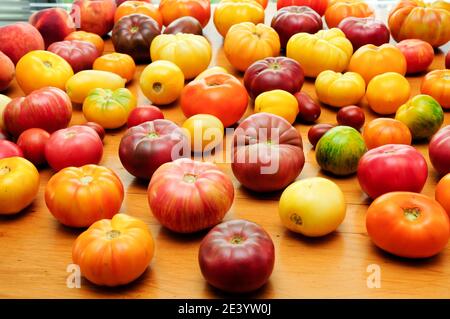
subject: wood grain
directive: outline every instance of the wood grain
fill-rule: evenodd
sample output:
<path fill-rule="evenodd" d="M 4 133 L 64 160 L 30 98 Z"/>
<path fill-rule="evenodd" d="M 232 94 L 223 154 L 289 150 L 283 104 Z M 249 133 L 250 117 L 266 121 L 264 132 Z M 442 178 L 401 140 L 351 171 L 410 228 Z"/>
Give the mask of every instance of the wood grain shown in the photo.
<path fill-rule="evenodd" d="M 373 245 L 367 235 L 365 227 L 365 212 L 369 201 L 360 189 L 356 177 L 340 178 L 326 177 L 336 182 L 344 192 L 348 206 L 346 219 L 334 234 L 318 239 L 310 239 L 289 232 L 280 223 L 277 210 L 280 193 L 261 195 L 252 193 L 242 188 L 232 175 L 229 164 L 218 165 L 232 177 L 236 190 L 236 199 L 225 219 L 244 218 L 257 222 L 269 232 L 274 241 L 276 249 L 276 265 L 269 284 L 248 297 L 273 298 L 341 298 L 358 297 L 379 298 L 383 297 L 414 298 L 423 297 L 450 298 L 450 245 L 436 257 L 419 261 L 400 259 L 384 253 Z M 66 268 L 71 262 L 71 247 L 80 230 L 70 229 L 60 225 L 47 210 L 43 198 L 45 185 L 52 173 L 49 169 L 41 169 L 41 186 L 37 199 L 29 208 L 16 216 L 0 218 L 0 297 L 7 298 L 208 298 L 227 297 L 206 284 L 201 275 L 197 261 L 198 246 L 205 233 L 188 236 L 176 235 L 162 228 L 152 215 L 148 207 L 146 195 L 146 184 L 136 180 L 124 170 L 118 158 L 118 144 L 125 129 L 108 132 L 104 142 L 105 146 L 102 164 L 114 170 L 123 181 L 126 191 L 126 196 L 121 212 L 138 217 L 147 223 L 156 241 L 156 255 L 151 265 L 144 275 L 132 284 L 114 289 L 96 287 L 83 278 L 80 289 L 66 287 Z M 297 123 L 296 127 L 303 137 L 307 162 L 303 171 L 298 179 L 315 176 L 325 176 L 318 168 L 306 134 L 310 126 Z M 206 34 L 214 49 L 214 56 L 211 65 L 219 65 L 233 70 L 224 56 L 221 39 L 211 22 L 206 29 Z M 381 266 L 381 288 L 368 288 L 366 283 L 368 275 L 367 268 L 371 263 Z M 174 104 L 163 109 L 165 117 L 181 125 L 185 119 L 178 105 Z M 145 66 L 139 66 L 137 74 L 129 87 L 138 97 L 141 104 L 147 103 L 138 86 L 139 74 Z M 430 164 L 428 181 L 423 193 L 433 196 L 437 177 Z M 336 111 L 324 106 L 319 123 L 335 123 Z M 71 125 L 86 122 L 78 106 L 76 105 Z M 444 56 L 439 50 L 431 69 L 444 68 Z M 408 78 L 412 87 L 412 93 L 417 95 L 422 76 Z M 24 95 L 15 83 L 7 93 L 11 97 Z M 313 80 L 307 80 L 303 89 L 315 97 Z M 362 104 L 368 121 L 376 117 L 363 100 Z M 273 2 L 266 11 L 266 22 L 270 21 L 275 10 Z M 427 145 L 415 145 L 428 160 Z M 386 8 L 378 8 L 378 16 L 385 17 Z M 445 124 L 450 124 L 450 115 L 445 113 Z M 107 51 L 112 51 L 112 44 L 107 40 Z M 251 114 L 251 104 L 246 115 Z"/>

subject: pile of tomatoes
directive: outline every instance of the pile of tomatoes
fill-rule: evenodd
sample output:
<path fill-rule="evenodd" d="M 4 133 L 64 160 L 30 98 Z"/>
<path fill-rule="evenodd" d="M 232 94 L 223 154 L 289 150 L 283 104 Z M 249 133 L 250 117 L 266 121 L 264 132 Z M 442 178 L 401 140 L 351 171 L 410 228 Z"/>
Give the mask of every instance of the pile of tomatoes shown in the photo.
<path fill-rule="evenodd" d="M 127 284 L 140 276 L 152 261 L 155 243 L 147 225 L 134 217 L 120 213 L 125 194 L 121 180 L 111 169 L 99 165 L 103 156 L 103 139 L 108 131 L 126 126 L 117 153 L 124 168 L 134 177 L 148 182 L 148 208 L 161 225 L 173 232 L 187 234 L 209 229 L 199 248 L 199 265 L 206 280 L 215 287 L 230 292 L 248 292 L 258 289 L 268 281 L 274 267 L 275 249 L 269 234 L 254 222 L 243 220 L 222 221 L 235 199 L 232 179 L 215 164 L 191 159 L 192 154 L 211 154 L 224 144 L 224 130 L 235 125 L 234 134 L 229 134 L 231 167 L 234 176 L 245 188 L 262 193 L 280 191 L 279 212 L 281 223 L 290 230 L 311 237 L 323 236 L 335 231 L 346 216 L 346 203 L 342 190 L 331 179 L 316 177 L 297 180 L 305 164 L 304 143 L 294 123 L 314 124 L 321 116 L 321 104 L 334 108 L 338 125 L 322 123 L 310 127 L 308 138 L 315 149 L 316 162 L 327 175 L 346 177 L 356 174 L 362 191 L 372 199 L 366 215 L 367 232 L 375 245 L 395 255 L 410 258 L 424 258 L 440 253 L 450 238 L 450 126 L 442 127 L 445 110 L 450 108 L 450 70 L 440 66 L 424 75 L 419 95 L 411 97 L 411 87 L 404 75 L 426 73 L 434 60 L 434 49 L 450 41 L 450 6 L 441 0 L 426 5 L 419 0 L 401 0 L 390 12 L 387 25 L 377 19 L 373 9 L 364 0 L 279 0 L 270 25 L 265 24 L 267 0 L 221 0 L 212 13 L 209 0 L 163 0 L 158 7 L 146 1 L 92 1 L 76 0 L 71 15 L 60 9 L 46 9 L 30 17 L 30 24 L 15 24 L 3 27 L 23 38 L 30 32 L 42 37 L 34 47 L 18 46 L 1 37 L 7 33 L 0 30 L 0 70 L 13 68 L 13 77 L 0 77 L 0 90 L 6 89 L 14 76 L 25 96 L 12 99 L 0 94 L 0 215 L 17 214 L 32 203 L 39 191 L 39 169 L 48 164 L 54 173 L 45 186 L 45 202 L 50 213 L 61 223 L 69 227 L 86 228 L 73 244 L 72 257 L 86 278 L 95 284 L 110 286 Z M 213 57 L 211 43 L 202 34 L 211 17 L 218 33 L 223 37 L 223 52 L 232 66 L 243 74 L 243 82 L 220 66 L 209 67 Z M 420 194 L 428 178 L 428 165 L 423 155 L 410 144 L 429 140 L 430 161 L 441 178 L 437 186 L 435 199 Z M 178 101 L 186 120 L 181 126 L 165 118 L 161 108 Z M 138 76 L 140 91 L 151 103 L 138 106 L 138 96 L 125 86 L 136 77 L 137 63 L 146 65 Z M 360 104 L 364 98 L 374 113 L 384 116 L 367 123 Z M 86 124 L 69 126 L 75 106 L 79 106 L 86 120 Z M 306 77 L 314 80 L 315 98 L 301 90 Z M 115 53 L 104 53 L 104 36 L 110 32 Z M 81 31 L 67 25 L 75 16 L 79 18 Z M 244 118 L 249 103 L 254 106 L 254 114 Z M 450 56 L 448 52 L 445 67 L 450 68 Z M 92 6 L 97 6 L 97 16 L 92 16 Z M 391 34 L 398 44 L 389 44 Z M 62 20 L 66 27 L 56 27 Z"/>

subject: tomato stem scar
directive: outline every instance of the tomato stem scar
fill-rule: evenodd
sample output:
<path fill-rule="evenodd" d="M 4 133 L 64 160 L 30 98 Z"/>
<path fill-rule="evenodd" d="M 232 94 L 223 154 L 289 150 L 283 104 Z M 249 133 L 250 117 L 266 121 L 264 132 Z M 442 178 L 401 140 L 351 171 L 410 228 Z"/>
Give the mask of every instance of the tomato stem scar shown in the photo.
<path fill-rule="evenodd" d="M 403 209 L 404 213 L 406 219 L 410 221 L 414 221 L 420 217 L 421 213 L 421 212 L 420 208 L 416 207 L 412 207 L 414 208 L 405 208 Z"/>

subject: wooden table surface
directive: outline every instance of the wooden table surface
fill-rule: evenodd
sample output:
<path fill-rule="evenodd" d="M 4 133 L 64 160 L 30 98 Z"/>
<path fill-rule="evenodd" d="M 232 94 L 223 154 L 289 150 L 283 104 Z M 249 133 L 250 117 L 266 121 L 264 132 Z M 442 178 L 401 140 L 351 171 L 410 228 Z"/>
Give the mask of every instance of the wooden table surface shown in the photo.
<path fill-rule="evenodd" d="M 233 180 L 236 191 L 234 203 L 224 220 L 242 218 L 257 222 L 266 229 L 274 241 L 276 252 L 275 268 L 268 284 L 249 296 L 260 298 L 380 298 L 384 297 L 403 298 L 417 298 L 421 297 L 450 298 L 450 244 L 440 255 L 424 260 L 406 260 L 386 254 L 373 245 L 365 230 L 365 214 L 369 201 L 360 189 L 356 177 L 334 178 L 323 174 L 315 161 L 314 152 L 306 137 L 309 125 L 295 124 L 304 139 L 306 164 L 298 179 L 316 176 L 325 176 L 338 184 L 343 191 L 348 205 L 346 218 L 337 231 L 323 238 L 311 239 L 290 232 L 282 226 L 278 216 L 278 200 L 281 193 L 258 195 L 245 190 L 232 175 L 229 164 L 218 164 Z M 118 145 L 125 129 L 108 132 L 104 142 L 104 155 L 101 164 L 114 170 L 124 183 L 126 194 L 121 211 L 144 220 L 148 224 L 156 243 L 156 253 L 151 265 L 141 278 L 129 285 L 112 289 L 97 287 L 82 278 L 81 288 L 68 288 L 66 284 L 68 273 L 66 269 L 71 262 L 71 246 L 82 230 L 66 228 L 58 223 L 46 208 L 43 197 L 45 186 L 53 172 L 49 169 L 41 169 L 41 187 L 37 198 L 29 208 L 16 216 L 0 218 L 0 297 L 9 298 L 209 298 L 226 296 L 207 285 L 201 274 L 197 260 L 198 246 L 205 233 L 193 235 L 177 235 L 162 228 L 152 215 L 147 203 L 146 190 L 147 184 L 137 181 L 122 166 L 118 157 Z M 211 22 L 205 32 L 213 47 L 214 54 L 211 65 L 220 65 L 233 70 L 224 56 L 221 39 Z M 162 109 L 167 118 L 181 125 L 185 119 L 177 103 Z M 367 288 L 370 264 L 380 266 L 381 288 Z M 432 196 L 438 178 L 430 164 L 428 181 L 422 193 Z M 138 96 L 141 105 L 147 102 L 140 90 L 138 83 L 139 76 L 144 66 L 139 66 L 134 80 L 128 87 Z M 323 106 L 319 123 L 335 123 L 336 111 Z M 85 122 L 79 106 L 75 106 L 71 125 Z M 439 51 L 430 69 L 444 69 L 443 53 Z M 418 94 L 421 76 L 408 78 L 412 87 L 412 94 Z M 12 97 L 23 95 L 15 82 L 7 94 Z M 303 89 L 315 97 L 313 81 L 307 80 Z M 363 100 L 362 105 L 368 121 L 376 117 Z M 271 18 L 276 8 L 272 3 L 266 11 L 266 24 Z M 427 144 L 415 145 L 428 160 Z M 446 112 L 444 125 L 450 124 L 450 115 Z M 379 9 L 378 16 L 385 17 L 385 10 Z M 112 51 L 112 45 L 108 40 L 106 51 Z M 252 104 L 245 115 L 251 114 Z"/>

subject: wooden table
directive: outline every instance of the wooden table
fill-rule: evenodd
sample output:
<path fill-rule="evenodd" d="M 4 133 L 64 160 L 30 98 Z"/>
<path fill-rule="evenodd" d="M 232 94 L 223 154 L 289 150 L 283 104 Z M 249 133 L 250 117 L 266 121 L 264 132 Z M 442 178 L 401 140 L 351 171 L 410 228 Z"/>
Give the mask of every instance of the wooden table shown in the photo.
<path fill-rule="evenodd" d="M 365 214 L 369 200 L 362 192 L 355 177 L 341 178 L 326 177 L 337 183 L 343 191 L 348 205 L 347 216 L 336 232 L 323 238 L 311 239 L 290 232 L 282 226 L 278 216 L 278 201 L 280 194 L 256 195 L 245 190 L 232 175 L 229 164 L 219 164 L 232 178 L 236 189 L 235 201 L 225 220 L 244 218 L 258 223 L 266 229 L 273 239 L 276 250 L 276 262 L 273 274 L 268 284 L 250 296 L 261 298 L 352 298 L 359 297 L 378 298 L 385 297 L 416 298 L 421 297 L 450 298 L 450 245 L 439 255 L 429 259 L 416 261 L 397 258 L 382 252 L 373 245 L 365 230 Z M 118 157 L 118 144 L 125 129 L 108 132 L 104 142 L 105 146 L 102 164 L 114 170 L 124 182 L 126 195 L 121 211 L 144 220 L 148 225 L 156 241 L 156 255 L 149 268 L 142 277 L 128 286 L 112 289 L 96 287 L 83 278 L 80 289 L 66 287 L 67 267 L 71 262 L 71 248 L 75 238 L 83 231 L 64 227 L 59 224 L 46 208 L 43 197 L 45 186 L 53 172 L 49 169 L 41 170 L 41 187 L 37 198 L 29 208 L 16 216 L 0 218 L 0 297 L 17 298 L 199 298 L 223 297 L 221 293 L 208 286 L 202 277 L 197 260 L 198 247 L 204 233 L 188 236 L 176 235 L 162 228 L 152 215 L 147 203 L 146 184 L 136 181 L 122 166 Z M 297 123 L 297 128 L 303 137 L 305 146 L 306 164 L 298 179 L 323 175 L 315 161 L 314 152 L 305 136 L 310 126 Z M 214 56 L 211 65 L 219 65 L 233 71 L 222 51 L 222 41 L 211 22 L 206 29 L 206 34 L 214 49 Z M 373 264 L 380 266 L 381 288 L 367 288 L 368 267 Z M 185 119 L 178 104 L 163 108 L 165 116 L 180 125 Z M 428 181 L 423 193 L 432 196 L 438 178 L 430 164 Z M 128 87 L 139 96 L 139 103 L 147 102 L 139 89 L 138 78 L 144 66 L 140 66 L 134 80 Z M 336 111 L 323 106 L 320 123 L 335 123 Z M 78 105 L 75 109 L 71 125 L 86 122 Z M 413 95 L 418 94 L 421 77 L 409 77 Z M 438 52 L 431 69 L 445 68 L 443 54 Z M 313 80 L 307 80 L 303 89 L 315 97 Z M 7 94 L 14 98 L 23 94 L 15 83 Z M 361 105 L 364 109 L 368 122 L 375 117 L 364 100 Z M 427 144 L 416 146 L 428 160 Z M 275 12 L 274 3 L 267 10 L 267 23 Z M 450 124 L 450 114 L 445 114 L 445 124 Z M 107 41 L 107 51 L 112 51 L 112 44 Z M 246 115 L 251 114 L 251 104 Z"/>

